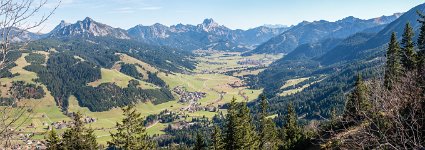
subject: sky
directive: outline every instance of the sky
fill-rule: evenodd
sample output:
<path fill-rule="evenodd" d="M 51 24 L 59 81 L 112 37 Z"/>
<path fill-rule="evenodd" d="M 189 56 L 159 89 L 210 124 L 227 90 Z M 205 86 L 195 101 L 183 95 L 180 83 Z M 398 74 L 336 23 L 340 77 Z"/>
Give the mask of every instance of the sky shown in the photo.
<path fill-rule="evenodd" d="M 160 23 L 166 25 L 174 25 L 179 23 L 186 24 L 200 24 L 206 18 L 213 18 L 215 21 L 232 29 L 247 29 L 267 24 L 295 25 L 303 21 L 315 21 L 319 20 L 336 21 L 348 16 L 352 16 L 363 19 L 367 19 L 400 12 L 405 12 L 417 5 L 424 3 L 423 0 L 62 0 L 58 8 L 48 21 L 38 30 L 45 34 L 51 30 L 63 20 L 70 23 L 73 23 L 86 17 L 91 17 L 96 21 L 120 28 L 127 29 L 139 24 L 146 25 L 151 25 L 155 23 Z M 49 0 L 47 4 L 43 9 L 46 12 L 53 9 L 57 4 L 59 0 Z"/>

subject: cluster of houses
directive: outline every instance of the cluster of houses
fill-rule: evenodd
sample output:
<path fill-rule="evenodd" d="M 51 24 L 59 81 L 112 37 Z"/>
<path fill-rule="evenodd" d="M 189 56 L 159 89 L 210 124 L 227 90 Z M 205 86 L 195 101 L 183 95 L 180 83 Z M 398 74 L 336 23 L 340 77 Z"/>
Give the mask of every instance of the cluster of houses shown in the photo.
<path fill-rule="evenodd" d="M 229 86 L 233 88 L 237 88 L 244 87 L 247 85 L 242 81 L 236 81 L 232 83 L 228 83 Z"/>
<path fill-rule="evenodd" d="M 247 59 L 245 59 L 241 61 L 236 62 L 238 63 L 236 64 L 243 65 L 251 65 L 260 66 L 264 66 L 265 61 L 263 60 Z"/>
<path fill-rule="evenodd" d="M 227 65 L 227 63 L 225 62 L 217 62 L 205 61 L 206 64 L 213 65 Z"/>
<path fill-rule="evenodd" d="M 190 113 L 193 113 L 197 111 L 204 111 L 215 112 L 219 109 L 217 107 L 211 106 L 203 106 L 198 103 L 193 103 L 189 106 L 191 107 L 186 107 L 179 109 L 182 111 L 186 111 Z"/>
<path fill-rule="evenodd" d="M 173 91 L 180 96 L 179 102 L 183 103 L 188 102 L 196 102 L 201 99 L 205 97 L 206 97 L 206 93 L 202 92 L 188 92 L 185 88 L 181 86 L 178 86 L 174 88 Z"/>
<path fill-rule="evenodd" d="M 49 130 L 53 129 L 50 127 L 54 127 L 56 129 L 61 129 L 70 127 L 74 126 L 74 122 L 73 121 L 69 121 L 61 120 L 63 121 L 59 121 L 51 123 L 51 126 L 48 126 L 48 130 Z M 83 122 L 87 124 L 89 124 L 94 122 L 98 119 L 90 117 L 86 116 L 88 117 L 83 118 Z"/>

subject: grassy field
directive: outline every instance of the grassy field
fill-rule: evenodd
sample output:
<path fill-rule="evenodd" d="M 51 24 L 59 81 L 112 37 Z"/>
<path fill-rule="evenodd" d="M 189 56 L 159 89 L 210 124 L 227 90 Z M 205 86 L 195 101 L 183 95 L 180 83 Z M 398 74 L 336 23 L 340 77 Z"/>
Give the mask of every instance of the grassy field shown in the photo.
<path fill-rule="evenodd" d="M 257 67 L 257 65 L 244 65 L 238 64 L 239 61 L 252 60 L 264 61 L 263 65 L 267 66 L 268 65 L 269 65 L 274 61 L 283 57 L 282 53 L 278 55 L 260 54 L 255 54 L 251 56 L 245 57 L 244 57 L 240 55 L 242 53 L 233 52 L 235 53 L 227 52 L 212 52 L 214 53 L 209 53 L 209 56 L 198 57 L 197 60 L 199 62 L 197 66 L 196 72 L 200 73 L 206 71 L 214 71 L 219 73 L 223 73 L 229 71 L 236 70 L 240 70 L 246 68 L 253 67 Z M 200 52 L 202 54 L 206 52 Z M 259 73 L 257 72 L 253 71 L 255 72 L 253 73 Z"/>
<path fill-rule="evenodd" d="M 109 69 L 101 68 L 101 74 L 102 78 L 101 79 L 94 82 L 88 83 L 88 85 L 95 87 L 96 87 L 103 83 L 114 83 L 119 86 L 123 88 L 127 87 L 130 80 L 137 80 L 137 79 L 134 78 L 129 76 L 122 73 L 117 70 L 113 69 Z M 158 87 L 150 83 L 140 80 L 138 80 L 140 82 L 140 87 L 143 89 L 153 89 L 158 88 Z"/>
<path fill-rule="evenodd" d="M 323 77 L 323 79 L 309 83 L 298 88 L 295 88 L 287 90 L 284 91 L 279 94 L 281 96 L 286 96 L 290 95 L 295 94 L 302 91 L 306 88 L 307 88 L 312 85 L 316 83 L 320 82 L 325 79 Z M 283 85 L 281 89 L 292 86 L 296 85 L 300 83 L 309 79 L 310 78 L 300 78 L 296 79 L 288 80 L 284 86 Z"/>

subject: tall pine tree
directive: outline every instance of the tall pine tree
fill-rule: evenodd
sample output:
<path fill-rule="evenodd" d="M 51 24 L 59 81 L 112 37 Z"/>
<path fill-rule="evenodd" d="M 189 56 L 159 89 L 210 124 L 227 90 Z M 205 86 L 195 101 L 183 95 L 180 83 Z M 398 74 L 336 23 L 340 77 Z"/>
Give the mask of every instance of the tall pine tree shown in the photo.
<path fill-rule="evenodd" d="M 225 141 L 225 149 L 228 150 L 232 150 L 237 149 L 236 140 L 237 139 L 236 135 L 238 122 L 237 109 L 236 99 L 234 98 L 232 98 L 232 100 L 230 104 L 229 105 L 228 112 L 226 116 Z"/>
<path fill-rule="evenodd" d="M 196 135 L 196 142 L 194 148 L 193 146 L 193 150 L 206 150 L 208 148 L 206 144 L 204 139 L 200 133 L 198 132 Z"/>
<path fill-rule="evenodd" d="M 368 111 L 371 106 L 368 100 L 367 87 L 364 83 L 364 82 L 361 75 L 359 73 L 356 78 L 355 86 L 354 89 L 351 94 L 350 93 L 346 103 L 344 115 L 344 119 L 348 120 L 349 121 L 358 121 L 361 119 L 362 115 Z"/>
<path fill-rule="evenodd" d="M 56 129 L 51 129 L 53 130 L 49 131 L 47 136 L 46 139 L 47 145 L 46 143 L 47 149 L 48 150 L 61 150 L 62 148 L 61 144 L 61 140 L 57 134 L 55 130 Z"/>
<path fill-rule="evenodd" d="M 246 150 L 258 149 L 259 145 L 259 139 L 257 135 L 257 133 L 254 126 L 251 114 L 246 102 L 241 102 L 239 108 L 238 115 L 239 124 L 237 124 L 237 130 L 236 134 L 238 138 L 236 140 L 236 144 L 238 148 Z"/>
<path fill-rule="evenodd" d="M 62 140 L 62 145 L 64 149 L 76 149 L 80 150 L 91 149 L 98 149 L 98 144 L 96 141 L 96 137 L 93 133 L 93 131 L 94 130 L 85 128 L 82 120 L 82 116 L 80 113 L 76 113 L 74 116 L 73 120 L 74 126 L 64 132 Z"/>
<path fill-rule="evenodd" d="M 256 132 L 255 127 L 252 122 L 252 119 L 250 111 L 245 102 L 241 103 L 236 103 L 234 97 L 229 106 L 228 113 L 226 117 L 226 124 L 225 145 L 225 149 L 230 150 L 241 150 L 241 149 L 245 150 L 258 149 L 259 144 L 259 140 Z"/>
<path fill-rule="evenodd" d="M 420 31 L 417 44 L 418 45 L 419 55 L 421 57 L 423 57 L 423 55 L 425 52 L 425 15 L 418 11 L 419 12 L 417 12 L 420 18 L 419 20 L 418 18 L 418 22 L 422 25 L 420 27 Z"/>
<path fill-rule="evenodd" d="M 212 150 L 222 150 L 224 147 L 224 143 L 223 143 L 221 130 L 219 126 L 215 125 L 214 128 L 213 133 L 211 137 L 212 142 L 210 148 Z"/>
<path fill-rule="evenodd" d="M 121 123 L 117 123 L 116 125 L 117 129 L 117 133 L 111 133 L 112 140 L 108 142 L 109 146 L 112 148 L 116 148 L 125 150 L 136 149 L 151 149 L 155 148 L 156 144 L 151 141 L 150 141 L 148 136 L 145 131 L 145 128 L 143 124 L 144 119 L 142 118 L 140 113 L 137 113 L 135 109 L 134 110 L 134 105 L 130 105 L 125 108 L 122 109 L 123 111 L 124 118 Z"/>
<path fill-rule="evenodd" d="M 278 148 L 277 143 L 277 134 L 276 127 L 274 123 L 271 119 L 267 118 L 267 111 L 268 107 L 267 105 L 267 101 L 264 95 L 262 95 L 261 98 L 261 109 L 260 116 L 259 121 L 260 119 L 259 132 L 259 138 L 260 140 L 259 149 L 269 150 L 273 150 Z"/>
<path fill-rule="evenodd" d="M 395 32 L 393 32 L 391 38 L 388 48 L 386 57 L 387 59 L 385 71 L 385 78 L 384 85 L 387 89 L 391 90 L 394 83 L 398 82 L 399 78 L 401 74 L 402 69 L 400 56 L 400 46 L 397 40 L 397 37 Z"/>
<path fill-rule="evenodd" d="M 417 64 L 417 57 L 414 48 L 415 45 L 413 41 L 414 33 L 413 29 L 410 24 L 411 23 L 407 23 L 405 27 L 401 44 L 402 48 L 401 49 L 401 61 L 404 69 L 407 70 L 411 71 L 411 70 L 415 69 L 415 68 Z"/>
<path fill-rule="evenodd" d="M 281 133 L 280 137 L 283 142 L 279 149 L 283 149 L 287 150 L 291 149 L 296 149 L 297 146 L 302 142 L 303 142 L 305 137 L 303 132 L 301 128 L 298 124 L 298 118 L 296 114 L 295 110 L 292 104 L 289 104 L 287 108 L 287 114 L 285 118 L 285 123 L 281 130 L 280 135 Z"/>

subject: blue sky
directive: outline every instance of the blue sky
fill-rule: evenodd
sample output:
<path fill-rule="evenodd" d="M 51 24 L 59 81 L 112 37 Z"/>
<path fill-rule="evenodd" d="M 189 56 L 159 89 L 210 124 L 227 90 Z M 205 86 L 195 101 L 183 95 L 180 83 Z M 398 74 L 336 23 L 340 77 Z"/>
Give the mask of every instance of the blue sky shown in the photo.
<path fill-rule="evenodd" d="M 246 29 L 266 24 L 274 24 L 293 25 L 305 20 L 309 21 L 322 20 L 335 21 L 348 16 L 353 16 L 364 19 L 376 17 L 384 15 L 390 15 L 397 12 L 404 12 L 417 5 L 424 3 L 422 0 L 62 0 L 62 3 L 55 13 L 44 25 L 42 32 L 48 32 L 58 24 L 62 20 L 72 23 L 83 19 L 88 16 L 97 21 L 116 27 L 127 29 L 138 24 L 149 25 L 156 23 L 161 23 L 167 25 L 171 25 L 179 23 L 188 24 L 199 24 L 206 18 L 212 18 L 217 22 L 233 29 Z M 51 8 L 57 2 L 54 0 L 50 0 L 46 9 Z"/>

